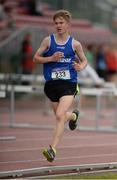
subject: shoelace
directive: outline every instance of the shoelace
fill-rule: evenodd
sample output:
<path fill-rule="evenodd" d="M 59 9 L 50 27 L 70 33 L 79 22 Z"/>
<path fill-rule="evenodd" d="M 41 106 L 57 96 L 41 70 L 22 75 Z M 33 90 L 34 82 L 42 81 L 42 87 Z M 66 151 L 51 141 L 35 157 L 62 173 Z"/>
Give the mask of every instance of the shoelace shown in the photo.
<path fill-rule="evenodd" d="M 50 149 L 48 151 L 49 153 L 52 158 L 55 158 L 55 154 L 51 146 L 50 145 Z"/>

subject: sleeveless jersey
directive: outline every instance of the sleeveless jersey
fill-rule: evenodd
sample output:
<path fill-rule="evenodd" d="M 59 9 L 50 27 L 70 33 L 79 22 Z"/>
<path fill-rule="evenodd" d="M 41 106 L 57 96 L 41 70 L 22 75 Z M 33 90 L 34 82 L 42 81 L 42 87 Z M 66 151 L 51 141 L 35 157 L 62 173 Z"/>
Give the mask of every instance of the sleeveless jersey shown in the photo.
<path fill-rule="evenodd" d="M 75 60 L 75 53 L 72 47 L 72 43 L 73 39 L 71 36 L 68 36 L 68 39 L 66 43 L 61 45 L 59 43 L 58 45 L 54 36 L 54 34 L 53 33 L 50 37 L 50 45 L 49 49 L 45 52 L 44 52 L 43 56 L 46 57 L 52 56 L 55 52 L 61 52 L 65 55 L 61 59 L 56 62 L 49 62 L 44 64 L 43 69 L 44 77 L 46 81 L 53 80 L 61 80 L 59 79 L 66 80 L 72 82 L 77 82 L 77 73 L 75 69 L 73 67 L 73 63 Z"/>

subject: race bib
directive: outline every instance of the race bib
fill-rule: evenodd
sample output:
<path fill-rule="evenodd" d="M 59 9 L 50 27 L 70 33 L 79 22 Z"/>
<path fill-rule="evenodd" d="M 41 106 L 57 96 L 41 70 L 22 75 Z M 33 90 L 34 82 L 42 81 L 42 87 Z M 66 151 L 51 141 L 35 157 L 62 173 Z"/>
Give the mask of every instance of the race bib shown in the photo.
<path fill-rule="evenodd" d="M 70 74 L 69 70 L 65 69 L 61 70 L 55 69 L 52 71 L 52 79 L 70 79 Z"/>

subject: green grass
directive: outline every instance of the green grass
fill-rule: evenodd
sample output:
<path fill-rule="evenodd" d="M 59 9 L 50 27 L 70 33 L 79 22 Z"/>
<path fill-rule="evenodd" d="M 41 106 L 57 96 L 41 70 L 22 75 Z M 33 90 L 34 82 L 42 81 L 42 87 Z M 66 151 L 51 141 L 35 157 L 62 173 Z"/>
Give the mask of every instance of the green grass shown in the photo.
<path fill-rule="evenodd" d="M 109 179 L 109 180 L 113 179 L 117 179 L 117 172 L 115 173 L 106 173 L 98 175 L 97 174 L 95 175 L 74 175 L 59 177 L 50 178 L 53 179 L 57 179 L 55 180 L 60 179 L 83 179 L 81 180 L 86 179 Z"/>

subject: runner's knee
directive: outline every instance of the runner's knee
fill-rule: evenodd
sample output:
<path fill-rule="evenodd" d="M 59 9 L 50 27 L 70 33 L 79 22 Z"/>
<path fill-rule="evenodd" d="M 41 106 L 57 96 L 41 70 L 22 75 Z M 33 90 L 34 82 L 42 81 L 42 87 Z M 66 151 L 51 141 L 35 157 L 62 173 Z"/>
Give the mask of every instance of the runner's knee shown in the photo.
<path fill-rule="evenodd" d="M 56 114 L 56 119 L 59 121 L 63 120 L 64 118 L 65 120 L 66 112 L 62 111 L 57 111 Z"/>

